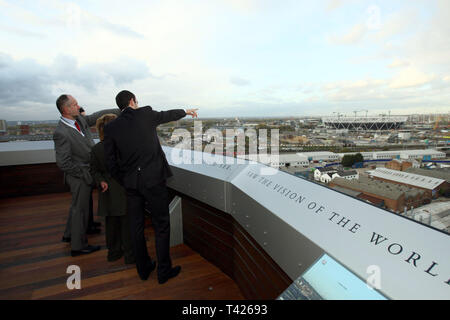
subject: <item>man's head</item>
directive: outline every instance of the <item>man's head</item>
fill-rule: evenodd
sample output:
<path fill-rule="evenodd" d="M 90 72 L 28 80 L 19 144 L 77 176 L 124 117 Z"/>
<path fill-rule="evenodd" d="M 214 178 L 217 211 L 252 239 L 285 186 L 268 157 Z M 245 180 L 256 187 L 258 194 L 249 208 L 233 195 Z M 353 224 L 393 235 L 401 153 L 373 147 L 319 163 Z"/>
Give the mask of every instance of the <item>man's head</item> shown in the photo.
<path fill-rule="evenodd" d="M 65 94 L 62 94 L 56 101 L 56 105 L 58 109 L 62 116 L 70 119 L 74 119 L 80 114 L 79 110 L 80 108 L 76 99 L 69 95 Z"/>
<path fill-rule="evenodd" d="M 126 109 L 125 108 L 129 106 L 135 109 L 139 106 L 137 106 L 137 101 L 135 95 L 131 92 L 127 90 L 122 90 L 124 91 L 119 92 L 116 97 L 116 102 L 121 111 L 122 110 Z"/>
<path fill-rule="evenodd" d="M 99 135 L 99 138 L 102 142 L 104 139 L 104 128 L 106 124 L 112 121 L 118 117 L 114 114 L 106 114 L 97 119 L 96 124 L 97 131 Z"/>

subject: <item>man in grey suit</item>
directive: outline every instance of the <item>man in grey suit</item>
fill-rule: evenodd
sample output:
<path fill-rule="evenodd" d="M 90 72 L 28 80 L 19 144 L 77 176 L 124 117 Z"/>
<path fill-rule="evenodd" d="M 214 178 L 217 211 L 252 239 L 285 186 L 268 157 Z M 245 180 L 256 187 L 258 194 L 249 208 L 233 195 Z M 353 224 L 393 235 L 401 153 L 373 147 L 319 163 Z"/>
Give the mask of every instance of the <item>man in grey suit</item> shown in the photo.
<path fill-rule="evenodd" d="M 56 162 L 58 166 L 64 173 L 64 182 L 69 185 L 72 195 L 72 200 L 69 214 L 63 238 L 64 242 L 71 242 L 71 255 L 76 256 L 93 252 L 99 250 L 100 246 L 90 246 L 87 242 L 86 232 L 88 227 L 90 195 L 91 195 L 93 180 L 89 171 L 90 155 L 94 142 L 89 127 L 95 125 L 97 119 L 106 113 L 120 114 L 120 111 L 116 109 L 109 109 L 101 111 L 85 116 L 81 115 L 79 110 L 80 108 L 76 99 L 69 95 L 64 94 L 59 97 L 56 102 L 57 108 L 62 115 L 53 136 L 55 147 Z"/>

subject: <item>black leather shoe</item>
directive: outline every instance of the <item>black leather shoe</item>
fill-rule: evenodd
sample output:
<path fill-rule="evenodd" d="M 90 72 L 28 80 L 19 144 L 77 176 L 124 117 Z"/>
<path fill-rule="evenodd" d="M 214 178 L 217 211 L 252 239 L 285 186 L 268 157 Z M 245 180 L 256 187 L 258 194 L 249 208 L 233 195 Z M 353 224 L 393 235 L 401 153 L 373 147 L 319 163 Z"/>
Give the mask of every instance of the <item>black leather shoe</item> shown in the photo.
<path fill-rule="evenodd" d="M 80 255 L 87 254 L 100 250 L 100 246 L 93 246 L 89 245 L 87 246 L 81 250 L 72 250 L 71 253 L 72 257 L 78 256 Z"/>
<path fill-rule="evenodd" d="M 175 277 L 179 274 L 181 270 L 181 266 L 175 266 L 177 267 L 173 267 L 166 276 L 160 277 L 158 275 L 158 280 L 159 284 L 163 284 L 169 280 L 170 279 Z"/>
<path fill-rule="evenodd" d="M 88 229 L 86 233 L 86 234 L 90 235 L 94 234 L 98 234 L 101 233 L 101 229 L 91 228 L 93 229 Z"/>
<path fill-rule="evenodd" d="M 69 237 L 64 237 L 63 235 L 62 240 L 62 242 L 65 242 L 70 243 L 71 242 L 71 238 Z"/>
<path fill-rule="evenodd" d="M 154 260 L 149 267 L 143 273 L 139 273 L 141 280 L 147 280 L 151 273 L 155 268 L 156 267 L 156 263 Z"/>

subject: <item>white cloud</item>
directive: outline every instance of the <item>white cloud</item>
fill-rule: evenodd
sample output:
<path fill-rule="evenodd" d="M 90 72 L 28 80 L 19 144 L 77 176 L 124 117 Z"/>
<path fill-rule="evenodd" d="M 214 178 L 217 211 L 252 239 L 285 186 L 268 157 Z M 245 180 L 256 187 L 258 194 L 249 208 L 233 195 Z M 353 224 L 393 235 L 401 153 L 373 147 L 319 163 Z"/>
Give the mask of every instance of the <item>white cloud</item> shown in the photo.
<path fill-rule="evenodd" d="M 384 12 L 380 9 L 380 28 L 374 33 L 374 37 L 379 41 L 384 41 L 393 37 L 413 31 L 417 28 L 417 23 L 420 19 L 418 14 L 415 9 L 411 8 L 407 8 L 395 13 L 385 17 L 381 14 Z"/>
<path fill-rule="evenodd" d="M 15 76 L 4 84 L 18 83 L 23 85 L 14 92 L 23 105 L 31 108 L 31 104 L 48 105 L 53 113 L 55 94 L 70 92 L 91 108 L 97 105 L 114 106 L 114 96 L 120 89 L 128 89 L 138 94 L 140 102 L 162 109 L 183 106 L 198 106 L 211 115 L 237 105 L 260 115 L 311 109 L 320 106 L 325 111 L 332 107 L 355 105 L 367 105 L 373 108 L 382 105 L 408 109 L 422 103 L 441 106 L 449 104 L 450 46 L 449 1 L 438 2 L 438 11 L 421 12 L 409 3 L 401 5 L 398 11 L 388 15 L 386 6 L 379 4 L 381 16 L 379 28 L 368 28 L 366 6 L 338 0 L 311 5 L 306 2 L 290 1 L 286 4 L 270 0 L 220 1 L 207 2 L 167 0 L 159 2 L 135 1 L 126 6 L 119 0 L 100 0 L 84 5 L 80 2 L 64 2 L 53 0 L 39 0 L 39 6 L 22 6 L 0 0 L 1 15 L 12 16 L 1 23 L 2 35 L 6 35 L 9 46 L 4 48 L 13 62 L 8 72 Z M 1 92 L 1 109 L 15 100 L 7 91 Z M 323 34 L 333 28 L 327 36 L 328 44 L 323 42 Z M 31 102 L 24 100 L 31 92 L 35 92 Z M 32 58 L 25 67 L 26 58 Z M 245 108 L 244 101 L 252 107 Z M 260 61 L 265 54 L 268 59 Z M 324 70 L 323 74 L 314 72 Z"/>
<path fill-rule="evenodd" d="M 326 4 L 325 11 L 330 13 L 338 9 L 343 7 L 344 5 L 348 5 L 353 3 L 357 1 L 354 0 L 328 0 Z"/>
<path fill-rule="evenodd" d="M 435 80 L 435 75 L 427 74 L 421 71 L 414 67 L 409 67 L 402 70 L 394 76 L 389 86 L 389 87 L 394 89 L 403 88 L 415 87 L 424 85 L 430 83 L 434 78 Z"/>
<path fill-rule="evenodd" d="M 406 67 L 410 66 L 410 63 L 407 61 L 398 59 L 394 59 L 394 61 L 388 65 L 388 68 L 399 68 Z"/>
<path fill-rule="evenodd" d="M 45 38 L 46 36 L 45 34 L 38 32 L 17 27 L 9 26 L 2 24 L 0 24 L 0 31 L 2 31 L 9 34 L 14 34 L 18 36 L 24 37 L 35 38 Z"/>
<path fill-rule="evenodd" d="M 363 24 L 359 23 L 355 25 L 349 30 L 344 34 L 339 35 L 337 34 L 333 34 L 328 37 L 328 41 L 332 44 L 339 45 L 352 45 L 361 42 L 365 35 L 367 31 L 367 27 Z"/>

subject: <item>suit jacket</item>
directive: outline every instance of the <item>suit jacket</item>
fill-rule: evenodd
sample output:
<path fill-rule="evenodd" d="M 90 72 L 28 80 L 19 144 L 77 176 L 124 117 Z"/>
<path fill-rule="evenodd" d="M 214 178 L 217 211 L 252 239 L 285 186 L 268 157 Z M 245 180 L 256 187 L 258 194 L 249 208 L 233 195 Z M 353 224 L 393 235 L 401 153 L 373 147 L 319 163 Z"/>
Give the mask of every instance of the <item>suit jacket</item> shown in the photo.
<path fill-rule="evenodd" d="M 187 115 L 183 109 L 178 109 L 156 112 L 149 106 L 137 109 L 133 109 L 129 107 L 123 110 L 120 116 L 105 126 L 105 138 L 104 143 L 107 166 L 113 177 L 117 179 L 125 188 L 137 189 L 138 174 L 140 174 L 147 188 L 151 187 L 160 183 L 172 175 L 169 165 L 160 144 L 157 134 L 156 127 L 160 124 L 178 120 Z"/>
<path fill-rule="evenodd" d="M 66 174 L 82 179 L 88 184 L 92 184 L 93 180 L 89 172 L 90 155 L 91 149 L 95 144 L 92 137 L 89 127 L 95 125 L 97 119 L 103 115 L 109 113 L 120 114 L 119 109 L 108 109 L 106 110 L 100 111 L 88 116 L 83 116 L 81 115 L 76 118 L 81 130 L 84 134 L 84 137 L 75 129 L 65 124 L 60 120 L 54 132 L 53 137 L 55 148 L 55 156 L 57 165 L 64 173 L 64 181 L 66 181 Z"/>
<path fill-rule="evenodd" d="M 108 189 L 104 192 L 99 191 L 98 204 L 98 216 L 122 216 L 126 214 L 126 196 L 125 189 L 111 176 L 106 167 L 104 149 L 104 142 L 99 142 L 93 147 L 91 152 L 90 171 L 95 183 L 97 187 L 100 186 L 100 182 L 104 181 L 108 183 Z"/>

